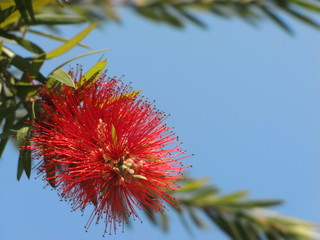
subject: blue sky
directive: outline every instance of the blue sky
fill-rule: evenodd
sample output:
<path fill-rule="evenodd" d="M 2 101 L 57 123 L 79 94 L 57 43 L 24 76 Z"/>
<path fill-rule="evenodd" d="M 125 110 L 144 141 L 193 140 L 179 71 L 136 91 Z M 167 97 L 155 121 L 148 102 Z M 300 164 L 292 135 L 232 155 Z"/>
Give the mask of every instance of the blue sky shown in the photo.
<path fill-rule="evenodd" d="M 296 34 L 291 37 L 267 21 L 254 28 L 238 20 L 223 20 L 212 17 L 202 16 L 205 21 L 210 23 L 207 31 L 190 25 L 181 31 L 166 26 L 148 22 L 128 12 L 122 11 L 123 25 L 108 24 L 82 41 L 95 49 L 110 48 L 104 55 L 108 60 L 109 76 L 125 76 L 124 81 L 131 82 L 134 88 L 143 91 L 143 95 L 156 102 L 157 107 L 171 114 L 167 124 L 175 127 L 175 132 L 184 143 L 184 148 L 195 156 L 185 161 L 186 165 L 192 164 L 193 168 L 189 172 L 192 177 L 210 176 L 212 183 L 221 188 L 224 193 L 244 189 L 250 190 L 252 198 L 279 198 L 285 200 L 285 205 L 274 209 L 284 214 L 320 222 L 320 192 L 319 188 L 320 130 L 320 32 L 295 22 L 291 22 Z M 87 234 L 84 230 L 89 211 L 82 218 L 80 212 L 70 212 L 71 206 L 59 200 L 57 193 L 49 188 L 42 188 L 46 184 L 40 179 L 27 180 L 25 176 L 20 182 L 16 182 L 17 152 L 11 144 L 0 163 L 0 179 L 2 186 L 0 197 L 0 239 L 9 240 L 75 239 L 80 240 L 101 239 L 103 226 L 92 226 Z M 169 233 L 165 234 L 151 225 L 142 213 L 143 224 L 137 221 L 123 233 L 119 232 L 116 236 L 106 236 L 111 239 L 151 239 L 155 240 L 184 238 L 185 239 L 212 239 L 223 240 L 227 238 L 212 225 L 210 230 L 204 232 L 196 231 L 193 237 L 188 235 L 174 215 Z M 62 58 L 50 61 L 44 69 L 47 73 L 63 61 L 87 51 L 77 47 Z M 102 55 L 96 55 L 76 61 L 87 69 Z M 41 40 L 46 49 L 52 50 L 57 44 Z M 76 33 L 80 28 L 68 27 L 63 34 Z"/>

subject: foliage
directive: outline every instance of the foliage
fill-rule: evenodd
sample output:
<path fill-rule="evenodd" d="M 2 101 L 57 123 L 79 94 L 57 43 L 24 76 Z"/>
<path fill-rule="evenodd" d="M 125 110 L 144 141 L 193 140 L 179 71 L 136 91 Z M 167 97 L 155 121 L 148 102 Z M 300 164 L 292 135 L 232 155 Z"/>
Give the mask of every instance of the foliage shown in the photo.
<path fill-rule="evenodd" d="M 121 1 L 99 0 L 68 0 L 68 4 L 72 5 L 72 12 L 79 16 L 86 16 L 92 19 L 106 19 L 111 21 L 120 22 L 121 18 L 118 13 L 120 7 L 126 8 L 146 19 L 156 22 L 166 23 L 174 27 L 181 28 L 185 26 L 185 24 L 189 22 L 203 28 L 207 26 L 205 22 L 200 18 L 199 13 L 205 13 L 228 19 L 232 17 L 237 17 L 251 24 L 267 19 L 272 21 L 288 33 L 293 33 L 291 28 L 284 19 L 286 14 L 287 15 L 313 27 L 319 29 L 320 25 L 314 18 L 310 17 L 311 13 L 320 13 L 320 3 L 316 0 L 135 0 Z M 50 11 L 64 12 L 70 12 L 69 8 L 57 8 L 55 5 L 51 6 Z"/>
<path fill-rule="evenodd" d="M 187 21 L 191 22 L 201 27 L 207 26 L 194 12 L 199 11 L 210 13 L 227 18 L 236 16 L 250 22 L 255 22 L 266 17 L 272 20 L 287 32 L 292 32 L 291 28 L 282 20 L 280 11 L 288 14 L 307 24 L 316 28 L 320 27 L 309 15 L 311 12 L 318 13 L 320 9 L 319 1 L 311 0 L 168 0 L 148 0 L 113 2 L 106 0 L 73 1 L 29 0 L 1 0 L 0 5 L 0 122 L 2 129 L 0 136 L 0 158 L 11 136 L 15 137 L 20 148 L 20 154 L 17 175 L 18 180 L 24 172 L 29 178 L 31 174 L 31 159 L 30 152 L 23 147 L 29 137 L 30 129 L 24 124 L 33 118 L 37 95 L 37 85 L 32 85 L 29 79 L 35 79 L 40 83 L 46 83 L 48 79 L 61 81 L 65 84 L 73 84 L 61 68 L 65 63 L 55 68 L 49 76 L 44 76 L 41 70 L 47 59 L 58 57 L 76 46 L 90 48 L 80 42 L 89 33 L 99 24 L 95 22 L 88 24 L 91 20 L 104 19 L 120 22 L 117 8 L 123 6 L 150 20 L 166 23 L 176 27 L 183 27 Z M 193 180 L 189 178 L 182 183 L 181 193 L 174 193 L 181 203 L 181 207 L 174 208 L 188 231 L 190 222 L 201 229 L 207 228 L 207 224 L 203 219 L 205 214 L 207 221 L 213 222 L 233 240 L 277 240 L 288 239 L 292 240 L 313 239 L 318 239 L 319 235 L 315 231 L 315 225 L 301 220 L 283 216 L 265 209 L 270 206 L 278 205 L 281 201 L 257 200 L 247 200 L 243 198 L 248 194 L 243 191 L 221 196 L 217 187 L 209 186 L 206 179 L 199 179 Z M 80 33 L 68 39 L 54 35 L 50 30 L 62 25 L 88 23 Z M 29 40 L 29 33 L 60 42 L 60 46 L 52 50 L 43 48 L 36 43 Z M 156 214 L 150 211 L 148 215 L 151 221 L 165 230 L 169 227 L 169 217 L 165 214 Z M 16 45 L 28 51 L 31 56 L 26 57 L 11 49 L 11 45 Z M 47 26 L 47 31 L 42 32 L 35 30 L 33 26 Z M 106 50 L 106 49 L 85 53 L 80 57 Z M 87 73 L 92 74 L 92 70 Z"/>
<path fill-rule="evenodd" d="M 46 33 L 32 30 L 32 26 L 44 25 L 49 26 L 55 26 L 58 24 L 72 24 L 85 22 L 84 18 L 47 14 L 39 14 L 35 11 L 40 9 L 50 2 L 49 0 L 34 0 L 32 6 L 31 1 L 17 1 L 16 5 L 11 1 L 1 2 L 0 16 L 4 16 L 0 22 L 0 35 L 1 39 L 0 50 L 1 54 L 0 59 L 0 94 L 1 98 L 0 105 L 0 121 L 4 122 L 0 145 L 0 157 L 8 141 L 10 135 L 21 135 L 26 132 L 24 122 L 28 121 L 32 116 L 32 106 L 37 93 L 36 86 L 31 85 L 30 79 L 36 79 L 43 84 L 48 79 L 41 73 L 41 69 L 47 59 L 58 57 L 77 45 L 87 48 L 89 47 L 79 42 L 92 31 L 97 26 L 97 22 L 91 24 L 75 36 L 70 39 L 66 39 Z M 27 39 L 29 32 L 47 38 L 61 42 L 63 43 L 55 49 L 47 51 L 43 50 L 38 44 Z M 19 164 L 18 179 L 20 178 L 24 168 L 29 178 L 31 169 L 30 157 L 24 149 L 21 153 Z M 15 52 L 4 44 L 8 43 L 22 47 L 33 55 L 30 57 L 24 57 Z M 22 160 L 22 155 L 29 159 Z M 18 141 L 23 145 L 24 141 Z M 24 166 L 21 162 L 25 162 Z"/>
<path fill-rule="evenodd" d="M 203 213 L 218 227 L 233 240 L 260 240 L 291 239 L 299 240 L 310 239 L 320 239 L 320 234 L 313 232 L 317 229 L 317 224 L 290 217 L 283 216 L 275 212 L 265 209 L 276 206 L 282 203 L 282 201 L 276 200 L 248 200 L 244 198 L 248 195 L 248 191 L 242 191 L 221 195 L 218 188 L 209 185 L 207 177 L 202 179 L 187 179 L 183 184 L 180 192 L 176 193 L 177 199 L 181 201 L 182 207 L 176 211 L 187 229 L 192 229 L 187 225 L 188 222 L 185 216 L 189 215 L 191 222 L 200 229 L 206 229 L 208 226 L 199 213 Z M 169 219 L 162 216 L 162 221 L 157 220 L 152 216 L 153 223 L 160 224 L 165 230 L 168 225 L 163 219 Z"/>

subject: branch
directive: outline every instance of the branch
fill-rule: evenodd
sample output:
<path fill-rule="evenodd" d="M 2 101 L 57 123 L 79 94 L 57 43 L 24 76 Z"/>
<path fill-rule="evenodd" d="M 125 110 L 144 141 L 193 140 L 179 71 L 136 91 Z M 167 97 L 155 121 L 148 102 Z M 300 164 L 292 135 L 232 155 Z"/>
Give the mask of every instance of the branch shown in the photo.
<path fill-rule="evenodd" d="M 198 229 L 206 229 L 208 219 L 224 232 L 231 240 L 311 240 L 320 239 L 320 234 L 316 232 L 317 225 L 313 223 L 295 218 L 284 216 L 267 209 L 268 207 L 279 205 L 283 201 L 275 200 L 246 200 L 247 192 L 241 191 L 225 195 L 220 195 L 219 191 L 216 187 L 208 185 L 208 179 L 201 179 L 193 180 L 189 179 L 184 182 L 180 192 L 176 194 L 176 198 L 181 202 L 180 208 L 175 209 L 187 231 L 191 231 L 189 225 L 191 221 Z M 155 225 L 162 227 L 163 230 L 167 230 L 169 225 L 167 213 L 156 214 L 148 212 L 148 216 Z M 207 216 L 207 222 L 201 217 L 203 214 Z"/>
<path fill-rule="evenodd" d="M 139 15 L 147 19 L 155 22 L 164 23 L 178 28 L 182 28 L 188 23 L 192 23 L 205 29 L 206 23 L 200 19 L 200 13 L 207 13 L 224 18 L 237 17 L 251 23 L 255 23 L 265 19 L 271 20 L 282 29 L 291 34 L 292 30 L 283 18 L 284 13 L 296 19 L 301 22 L 320 30 L 320 25 L 309 15 L 320 13 L 320 2 L 315 0 L 126 0 L 122 1 L 100 0 L 91 0 L 87 1 L 77 0 L 70 0 L 67 6 L 63 8 L 56 4 L 47 10 L 60 12 L 73 10 L 75 14 L 93 20 L 98 18 L 118 22 L 122 21 L 117 11 L 119 7 L 125 7 L 133 11 Z M 70 9 L 68 5 L 72 5 Z"/>

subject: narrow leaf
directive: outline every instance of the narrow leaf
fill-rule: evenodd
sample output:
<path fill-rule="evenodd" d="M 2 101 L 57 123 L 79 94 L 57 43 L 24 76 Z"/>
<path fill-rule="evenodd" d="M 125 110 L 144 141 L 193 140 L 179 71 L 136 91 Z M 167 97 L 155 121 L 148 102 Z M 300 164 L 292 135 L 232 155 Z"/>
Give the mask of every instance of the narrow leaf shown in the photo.
<path fill-rule="evenodd" d="M 34 13 L 33 6 L 32 1 L 33 0 L 24 0 L 26 8 L 27 11 L 29 15 L 33 22 L 34 20 L 35 22 Z"/>
<path fill-rule="evenodd" d="M 8 137 L 6 138 L 2 138 L 0 142 L 0 158 L 1 158 L 7 143 L 8 143 L 9 138 Z"/>
<path fill-rule="evenodd" d="M 261 6 L 261 10 L 272 20 L 280 27 L 287 32 L 287 33 L 292 34 L 292 31 L 290 27 L 279 17 L 274 13 L 267 7 L 263 6 Z"/>
<path fill-rule="evenodd" d="M 192 229 L 191 228 L 183 213 L 183 209 L 174 209 L 177 211 L 178 215 L 179 218 L 182 224 L 186 230 L 190 235 L 193 235 Z"/>
<path fill-rule="evenodd" d="M 264 207 L 275 206 L 280 204 L 284 201 L 278 200 L 246 200 L 248 201 L 234 203 L 230 203 L 229 206 L 236 207 L 245 208 L 243 207 L 248 208 Z"/>
<path fill-rule="evenodd" d="M 19 158 L 18 162 L 17 175 L 17 180 L 19 181 L 21 178 L 24 171 L 24 166 L 23 164 L 24 162 L 22 158 Z"/>
<path fill-rule="evenodd" d="M 102 52 L 110 50 L 108 49 L 100 49 L 102 50 L 98 50 L 94 51 L 79 55 L 68 60 L 57 66 L 51 73 L 60 68 L 69 63 L 70 63 L 70 62 L 83 57 L 91 55 Z"/>
<path fill-rule="evenodd" d="M 27 142 L 28 144 L 28 139 L 30 136 L 30 128 L 28 127 L 23 127 L 17 131 L 17 142 L 20 149 L 20 153 L 18 167 L 17 175 L 17 179 L 20 180 L 21 177 L 24 170 L 28 178 L 30 178 L 31 170 L 31 154 L 30 150 L 26 148 Z"/>
<path fill-rule="evenodd" d="M 163 213 L 160 213 L 160 219 L 161 227 L 164 232 L 168 231 L 169 225 L 169 221 L 168 216 L 165 212 L 161 212 Z"/>
<path fill-rule="evenodd" d="M 56 57 L 61 55 L 68 51 L 75 46 L 85 37 L 99 24 L 99 22 L 95 22 L 86 28 L 66 43 L 52 51 L 46 53 L 46 59 L 48 59 Z M 38 55 L 37 57 L 39 57 Z"/>
<path fill-rule="evenodd" d="M 21 15 L 20 15 L 19 11 L 16 10 L 4 21 L 0 24 L 0 28 L 3 28 L 9 25 L 10 24 L 18 21 Z M 52 1 L 53 0 L 33 0 L 33 9 L 34 11 L 38 11 L 39 10 Z"/>
<path fill-rule="evenodd" d="M 15 4 L 14 0 L 4 0 L 0 1 L 0 9 L 6 9 L 10 7 L 15 6 Z"/>
<path fill-rule="evenodd" d="M 38 25 L 57 25 L 76 24 L 83 23 L 87 22 L 87 19 L 82 17 L 68 16 L 61 14 L 38 14 L 34 16 L 36 17 L 35 18 L 34 22 L 29 23 L 25 24 L 29 26 Z"/>
<path fill-rule="evenodd" d="M 305 9 L 310 10 L 314 12 L 319 13 L 320 11 L 320 6 L 315 4 L 314 2 L 314 4 L 308 1 L 304 0 L 288 0 L 288 1 L 293 3 Z"/>
<path fill-rule="evenodd" d="M 13 110 L 6 118 L 5 125 L 4 123 L 3 129 L 3 133 L 5 133 L 9 132 L 13 125 L 15 117 L 15 111 Z M 10 136 L 6 137 L 5 137 L 0 140 L 0 160 L 2 155 L 7 143 L 8 143 L 9 137 Z"/>
<path fill-rule="evenodd" d="M 98 80 L 98 78 L 103 70 L 106 66 L 107 64 L 107 60 L 102 60 L 104 61 L 100 61 L 96 64 L 90 69 L 86 72 L 80 80 L 78 84 L 80 86 L 82 86 L 84 83 L 85 82 L 90 80 L 90 83 L 94 83 L 97 78 Z"/>
<path fill-rule="evenodd" d="M 28 29 L 28 33 L 36 34 L 37 35 L 48 38 L 54 40 L 62 42 L 67 42 L 70 40 L 61 37 L 59 36 L 49 34 L 41 32 L 34 30 Z M 80 43 L 79 43 L 76 45 L 89 49 L 92 48 L 87 45 Z"/>
<path fill-rule="evenodd" d="M 157 225 L 157 221 L 154 211 L 150 209 L 151 208 L 145 205 L 144 204 L 142 209 L 145 211 L 146 215 L 153 224 Z"/>
<path fill-rule="evenodd" d="M 53 163 L 52 159 L 50 159 L 46 157 L 44 157 L 44 161 L 46 166 L 45 171 L 46 169 L 46 176 L 47 180 L 51 187 L 55 188 L 56 187 L 55 180 L 55 173 L 56 173 L 55 169 L 55 165 Z"/>
<path fill-rule="evenodd" d="M 17 142 L 19 146 L 23 146 L 25 142 L 25 139 L 29 130 L 29 127 L 22 127 L 22 128 L 18 130 L 17 135 Z"/>
<path fill-rule="evenodd" d="M 247 196 L 248 195 L 248 191 L 240 191 L 238 192 L 237 192 L 226 195 L 219 197 L 219 199 L 214 202 L 217 204 L 226 204 L 234 202 L 239 200 Z"/>
<path fill-rule="evenodd" d="M 180 192 L 188 192 L 196 190 L 202 187 L 207 183 L 208 183 L 209 179 L 210 178 L 202 178 L 200 179 L 194 180 L 190 180 L 188 181 L 181 187 Z"/>
<path fill-rule="evenodd" d="M 28 22 L 28 15 L 26 10 L 25 1 L 26 0 L 14 0 L 16 4 L 16 7 L 20 13 L 21 17 L 27 22 Z"/>
<path fill-rule="evenodd" d="M 31 52 L 39 54 L 41 54 L 45 52 L 36 44 L 23 38 L 16 35 L 10 34 L 0 29 L 0 36 L 2 36 L 9 39 L 13 40 L 17 43 L 22 47 Z"/>
<path fill-rule="evenodd" d="M 173 5 L 175 10 L 177 11 L 184 17 L 196 25 L 202 28 L 206 28 L 207 26 L 200 20 L 188 12 L 181 6 L 175 6 Z"/>
<path fill-rule="evenodd" d="M 319 29 L 320 29 L 320 27 L 319 23 L 316 22 L 307 16 L 302 14 L 295 10 L 291 8 L 287 7 L 283 7 L 282 9 L 289 14 L 295 18 L 301 21 L 302 22 L 306 23 L 306 24 L 316 28 Z"/>
<path fill-rule="evenodd" d="M 207 227 L 205 223 L 200 218 L 196 213 L 193 208 L 189 207 L 191 208 L 188 208 L 188 210 L 189 214 L 195 225 L 202 229 L 206 229 Z"/>
<path fill-rule="evenodd" d="M 71 79 L 70 75 L 61 68 L 59 68 L 49 76 L 49 79 L 52 79 L 65 84 L 71 87 L 75 88 L 75 84 L 73 80 Z"/>

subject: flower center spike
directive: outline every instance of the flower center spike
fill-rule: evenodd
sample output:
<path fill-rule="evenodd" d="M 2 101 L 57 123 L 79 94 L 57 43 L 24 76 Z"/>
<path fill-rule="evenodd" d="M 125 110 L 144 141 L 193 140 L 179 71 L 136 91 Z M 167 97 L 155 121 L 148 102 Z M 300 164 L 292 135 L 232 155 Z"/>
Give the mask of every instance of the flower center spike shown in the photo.
<path fill-rule="evenodd" d="M 107 158 L 109 157 L 105 157 L 105 163 L 110 166 L 111 166 L 112 170 L 119 176 L 121 181 L 130 183 L 132 179 L 132 178 L 136 178 L 143 179 L 147 180 L 147 178 L 141 175 L 136 174 L 139 172 L 139 171 L 144 162 L 144 161 L 141 160 L 137 163 L 131 158 L 129 154 L 125 154 L 127 155 L 116 160 L 110 159 Z"/>
<path fill-rule="evenodd" d="M 136 160 L 136 158 L 130 156 L 129 152 L 126 152 L 125 155 L 119 158 L 115 159 L 112 158 L 106 154 L 103 154 L 103 159 L 106 165 L 107 165 L 107 169 L 112 169 L 119 177 L 122 182 L 126 182 L 130 183 L 132 179 L 133 178 L 137 178 L 147 180 L 146 176 L 140 175 L 139 176 L 139 172 L 142 166 L 145 162 L 146 161 L 140 160 Z M 114 125 L 112 123 L 110 131 L 112 142 L 113 147 L 118 147 L 118 143 L 119 145 L 116 129 Z M 99 119 L 98 130 L 99 134 L 105 134 L 105 131 L 107 127 L 105 122 L 104 124 L 103 119 Z M 109 175 L 108 171 L 103 174 L 103 178 L 108 180 Z M 107 146 L 106 148 L 110 150 L 111 146 Z M 99 138 L 103 138 L 102 136 Z"/>

